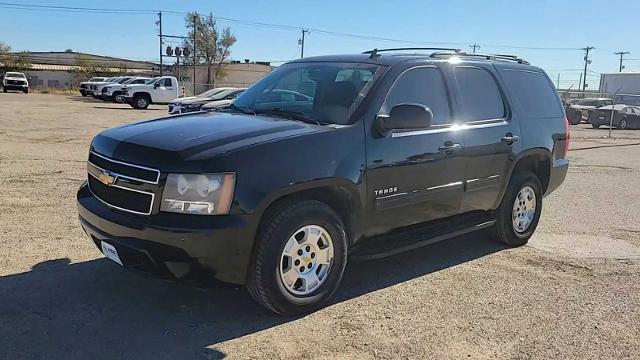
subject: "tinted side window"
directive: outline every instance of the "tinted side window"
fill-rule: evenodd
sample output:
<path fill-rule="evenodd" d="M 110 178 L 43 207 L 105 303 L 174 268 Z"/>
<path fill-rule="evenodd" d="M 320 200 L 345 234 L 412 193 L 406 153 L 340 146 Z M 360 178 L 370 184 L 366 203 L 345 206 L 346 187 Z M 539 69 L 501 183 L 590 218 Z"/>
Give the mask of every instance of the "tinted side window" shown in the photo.
<path fill-rule="evenodd" d="M 563 113 L 554 88 L 547 78 L 543 73 L 510 69 L 505 69 L 503 73 L 503 78 L 506 85 L 528 118 L 562 117 Z"/>
<path fill-rule="evenodd" d="M 455 74 L 458 91 L 458 96 L 460 100 L 461 112 L 460 116 L 461 120 L 466 121 L 497 119 L 505 117 L 505 108 L 499 88 L 492 75 L 486 70 L 481 68 L 467 67 L 455 67 Z"/>
<path fill-rule="evenodd" d="M 403 73 L 397 80 L 388 94 L 382 110 L 388 114 L 393 106 L 404 103 L 418 103 L 429 107 L 433 113 L 433 125 L 445 124 L 451 121 L 451 115 L 447 91 L 442 74 L 438 68 L 423 67 L 411 69 Z"/>

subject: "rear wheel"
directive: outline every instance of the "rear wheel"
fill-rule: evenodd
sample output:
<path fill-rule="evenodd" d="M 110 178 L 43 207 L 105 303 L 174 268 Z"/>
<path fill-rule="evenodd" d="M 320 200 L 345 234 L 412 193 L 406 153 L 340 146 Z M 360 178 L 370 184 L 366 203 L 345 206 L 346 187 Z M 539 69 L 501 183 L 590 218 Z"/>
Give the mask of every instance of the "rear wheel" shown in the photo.
<path fill-rule="evenodd" d="M 542 206 L 542 193 L 539 179 L 530 172 L 526 171 L 514 175 L 509 184 L 502 201 L 496 212 L 496 223 L 493 228 L 493 233 L 496 239 L 510 246 L 520 246 L 526 244 L 535 231 L 540 217 Z"/>
<path fill-rule="evenodd" d="M 582 115 L 579 111 L 573 110 L 568 113 L 567 116 L 569 120 L 570 124 L 575 125 L 579 125 L 582 120 Z"/>
<path fill-rule="evenodd" d="M 347 242 L 343 223 L 336 213 L 326 204 L 313 200 L 301 200 L 283 203 L 267 213 L 256 238 L 256 248 L 247 283 L 248 290 L 258 303 L 277 314 L 294 315 L 306 313 L 318 309 L 328 302 L 339 286 L 347 263 Z"/>
<path fill-rule="evenodd" d="M 593 124 L 592 122 L 591 126 L 592 124 L 592 128 L 597 129 L 599 129 L 601 125 L 599 124 Z"/>
<path fill-rule="evenodd" d="M 135 95 L 133 101 L 132 106 L 136 109 L 145 109 L 149 107 L 150 101 L 147 95 Z"/>

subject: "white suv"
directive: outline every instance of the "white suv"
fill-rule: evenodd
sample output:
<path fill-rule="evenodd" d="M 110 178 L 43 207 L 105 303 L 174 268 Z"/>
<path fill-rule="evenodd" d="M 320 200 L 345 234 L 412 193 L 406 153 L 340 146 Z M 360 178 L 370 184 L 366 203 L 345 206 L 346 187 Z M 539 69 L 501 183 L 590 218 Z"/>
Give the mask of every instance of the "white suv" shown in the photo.
<path fill-rule="evenodd" d="M 18 90 L 24 92 L 26 95 L 29 91 L 29 86 L 28 81 L 26 77 L 23 73 L 15 72 L 6 72 L 2 79 L 2 86 L 5 93 L 9 90 Z"/>

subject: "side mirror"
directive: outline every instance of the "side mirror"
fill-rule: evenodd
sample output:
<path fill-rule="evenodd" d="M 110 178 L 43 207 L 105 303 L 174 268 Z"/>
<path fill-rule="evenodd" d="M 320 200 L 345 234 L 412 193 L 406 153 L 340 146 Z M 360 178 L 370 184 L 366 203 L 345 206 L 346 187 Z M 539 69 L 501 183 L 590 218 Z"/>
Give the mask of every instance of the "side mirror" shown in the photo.
<path fill-rule="evenodd" d="M 386 136 L 394 130 L 408 130 L 425 129 L 430 127 L 433 119 L 433 113 L 429 107 L 419 104 L 400 104 L 393 107 L 388 115 L 378 115 L 377 119 L 377 126 L 380 134 Z"/>
<path fill-rule="evenodd" d="M 154 83 L 154 89 L 160 87 L 160 83 L 159 82 L 155 82 L 157 83 Z"/>

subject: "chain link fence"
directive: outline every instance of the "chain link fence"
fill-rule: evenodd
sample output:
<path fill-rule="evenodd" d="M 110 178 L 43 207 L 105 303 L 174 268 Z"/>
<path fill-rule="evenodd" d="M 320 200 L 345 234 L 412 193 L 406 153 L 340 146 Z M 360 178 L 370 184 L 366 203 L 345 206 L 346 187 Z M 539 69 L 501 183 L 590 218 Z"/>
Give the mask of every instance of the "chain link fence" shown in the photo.
<path fill-rule="evenodd" d="M 609 130 L 608 137 L 612 138 L 612 130 L 615 128 L 626 129 L 632 120 L 640 125 L 640 95 L 636 94 L 632 94 L 589 91 L 579 91 L 559 90 L 558 92 L 561 98 L 564 102 L 566 114 L 571 124 L 577 124 L 583 121 L 590 123 L 595 127 L 603 126 L 607 126 Z"/>

